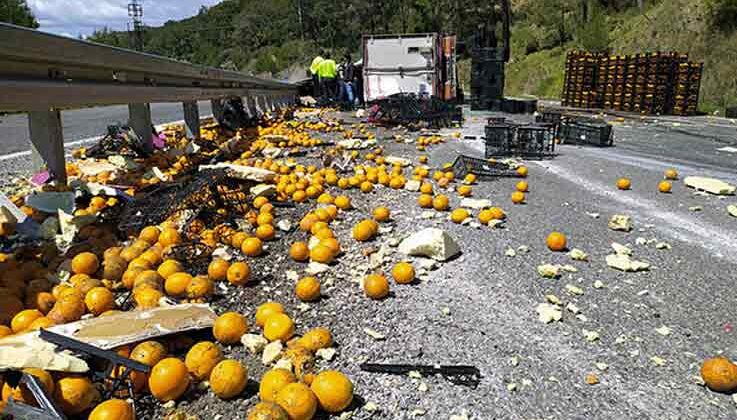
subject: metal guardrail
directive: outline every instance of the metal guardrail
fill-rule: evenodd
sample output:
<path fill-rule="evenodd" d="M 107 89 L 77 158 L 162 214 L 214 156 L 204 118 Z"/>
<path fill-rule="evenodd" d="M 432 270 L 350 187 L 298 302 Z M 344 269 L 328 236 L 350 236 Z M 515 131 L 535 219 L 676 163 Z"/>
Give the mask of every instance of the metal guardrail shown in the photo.
<path fill-rule="evenodd" d="M 59 108 L 128 103 L 167 102 L 189 101 L 237 96 L 256 96 L 276 97 L 296 93 L 296 88 L 291 84 L 249 76 L 236 72 L 196 65 L 162 57 L 41 32 L 0 22 L 0 111 L 27 111 L 33 109 Z"/>
<path fill-rule="evenodd" d="M 200 133 L 197 100 L 212 100 L 213 115 L 219 117 L 222 110 L 222 98 L 243 97 L 247 112 L 253 116 L 294 103 L 297 95 L 297 85 L 259 78 L 232 71 L 196 65 L 162 57 L 41 32 L 0 22 L 0 111 L 28 111 L 31 143 L 34 166 L 41 167 L 43 163 L 58 182 L 66 183 L 63 135 L 60 110 L 64 109 L 103 105 L 128 104 L 130 117 L 129 124 L 140 138 L 146 142 L 147 149 L 151 147 L 151 112 L 149 104 L 156 102 L 182 102 L 186 129 L 188 137 L 198 137 Z"/>

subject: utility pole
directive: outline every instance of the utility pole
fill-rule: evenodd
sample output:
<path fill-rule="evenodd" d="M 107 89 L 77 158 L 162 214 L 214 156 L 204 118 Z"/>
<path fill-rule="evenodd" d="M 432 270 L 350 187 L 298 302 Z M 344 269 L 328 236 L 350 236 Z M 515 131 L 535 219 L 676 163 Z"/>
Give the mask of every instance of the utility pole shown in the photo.
<path fill-rule="evenodd" d="M 128 14 L 131 19 L 128 29 L 129 34 L 133 48 L 138 51 L 143 51 L 144 44 L 143 35 L 143 24 L 142 20 L 143 16 L 143 7 L 142 0 L 130 0 L 128 7 Z"/>

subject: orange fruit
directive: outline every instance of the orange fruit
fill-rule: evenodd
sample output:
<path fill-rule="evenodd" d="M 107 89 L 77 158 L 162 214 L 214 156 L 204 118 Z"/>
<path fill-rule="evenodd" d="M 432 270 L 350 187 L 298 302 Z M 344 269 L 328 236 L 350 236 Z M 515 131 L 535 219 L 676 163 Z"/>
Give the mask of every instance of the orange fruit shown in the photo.
<path fill-rule="evenodd" d="M 371 240 L 375 236 L 375 231 L 374 226 L 372 222 L 368 220 L 363 220 L 354 226 L 352 233 L 353 238 L 359 242 L 363 242 Z"/>
<path fill-rule="evenodd" d="M 30 331 L 38 330 L 42 328 L 45 329 L 49 328 L 55 325 L 54 321 L 46 317 L 40 317 L 42 318 L 38 318 L 34 321 L 30 325 L 27 330 Z"/>
<path fill-rule="evenodd" d="M 99 393 L 88 377 L 74 375 L 61 378 L 57 381 L 54 393 L 54 397 L 56 401 L 60 405 L 63 412 L 68 415 L 78 415 L 90 408 L 95 401 L 99 398 Z"/>
<path fill-rule="evenodd" d="M 275 228 L 271 225 L 259 225 L 256 230 L 256 237 L 264 241 L 269 241 L 275 239 Z"/>
<path fill-rule="evenodd" d="M 309 387 L 301 383 L 290 383 L 277 393 L 275 402 L 287 412 L 290 420 L 309 420 L 313 418 L 317 410 L 318 402 L 316 397 Z"/>
<path fill-rule="evenodd" d="M 298 340 L 298 344 L 311 352 L 315 352 L 320 349 L 330 347 L 333 343 L 332 335 L 328 329 L 319 327 L 308 331 Z"/>
<path fill-rule="evenodd" d="M 529 172 L 527 167 L 525 166 L 519 166 L 516 172 L 518 176 L 523 177 L 527 177 L 528 173 Z"/>
<path fill-rule="evenodd" d="M 208 277 L 214 281 L 223 281 L 227 279 L 227 275 L 230 264 L 226 261 L 220 258 L 216 258 L 209 264 L 208 269 Z"/>
<path fill-rule="evenodd" d="M 21 384 L 17 387 L 12 387 L 6 381 L 2 386 L 2 401 L 6 403 L 11 395 L 15 401 L 31 404 L 35 402 L 35 398 L 30 390 L 26 386 Z M 34 376 L 39 379 L 43 387 L 49 395 L 53 395 L 55 388 L 55 383 L 53 378 L 49 372 L 38 368 L 24 368 L 23 372 Z"/>
<path fill-rule="evenodd" d="M 527 181 L 519 181 L 516 185 L 516 190 L 523 193 L 528 192 L 529 187 Z"/>
<path fill-rule="evenodd" d="M 664 178 L 668 180 L 677 180 L 679 175 L 677 171 L 676 170 L 671 168 L 665 171 Z"/>
<path fill-rule="evenodd" d="M 12 335 L 13 333 L 12 329 L 7 326 L 3 325 L 0 325 L 0 338 Z"/>
<path fill-rule="evenodd" d="M 288 385 L 297 381 L 297 380 L 293 373 L 289 370 L 281 368 L 277 368 L 267 371 L 262 377 L 259 386 L 259 397 L 262 401 L 269 402 L 274 402 L 279 392 Z"/>
<path fill-rule="evenodd" d="M 470 184 L 468 185 L 475 183 L 477 179 L 477 177 L 475 174 L 471 173 L 470 173 L 465 176 L 463 182 L 466 184 Z"/>
<path fill-rule="evenodd" d="M 378 207 L 374 209 L 373 214 L 374 219 L 378 222 L 385 222 L 389 220 L 390 218 L 390 211 L 388 208 L 381 206 L 383 207 Z"/>
<path fill-rule="evenodd" d="M 187 389 L 190 383 L 190 378 L 187 367 L 182 361 L 176 358 L 165 358 L 158 362 L 152 369 L 148 381 L 148 385 L 152 395 L 159 401 L 166 402 L 178 399 Z"/>
<path fill-rule="evenodd" d="M 340 244 L 338 240 L 332 237 L 328 238 L 325 238 L 320 240 L 319 244 L 326 247 L 331 250 L 333 256 L 338 256 L 341 252 L 341 248 Z"/>
<path fill-rule="evenodd" d="M 268 203 L 269 203 L 269 201 L 267 197 L 259 196 L 254 199 L 253 204 L 254 208 L 259 209 L 264 205 Z"/>
<path fill-rule="evenodd" d="M 277 313 L 268 317 L 265 321 L 263 335 L 270 341 L 274 341 L 279 340 L 285 343 L 294 335 L 295 327 L 294 323 L 289 316 L 283 313 Z"/>
<path fill-rule="evenodd" d="M 616 184 L 618 189 L 623 190 L 629 190 L 631 187 L 631 181 L 627 178 L 621 178 L 619 179 L 618 179 Z"/>
<path fill-rule="evenodd" d="M 470 197 L 472 194 L 472 187 L 468 185 L 462 185 L 457 188 L 457 191 L 460 197 Z"/>
<path fill-rule="evenodd" d="M 57 324 L 61 324 L 79 320 L 84 314 L 86 310 L 86 306 L 81 296 L 76 294 L 68 294 L 59 298 L 53 308 L 47 315 L 51 319 Z"/>
<path fill-rule="evenodd" d="M 469 212 L 465 209 L 463 208 L 459 208 L 454 210 L 451 212 L 451 221 L 457 224 L 459 224 L 466 220 L 469 216 Z"/>
<path fill-rule="evenodd" d="M 346 409 L 351 403 L 353 399 L 353 383 L 341 372 L 332 370 L 328 370 L 317 374 L 312 382 L 310 388 L 314 393 L 318 401 L 321 408 L 328 413 L 338 413 Z"/>
<path fill-rule="evenodd" d="M 260 213 L 257 217 L 256 221 L 258 226 L 265 225 L 269 225 L 273 224 L 274 220 L 274 216 L 268 213 Z"/>
<path fill-rule="evenodd" d="M 418 198 L 418 205 L 422 208 L 431 208 L 433 205 L 433 198 L 431 195 L 427 194 L 421 194 Z"/>
<path fill-rule="evenodd" d="M 309 213 L 302 218 L 300 222 L 300 230 L 304 232 L 310 232 L 312 227 L 316 222 L 320 221 L 318 217 L 313 213 Z"/>
<path fill-rule="evenodd" d="M 347 210 L 351 208 L 351 200 L 350 198 L 346 196 L 340 195 L 335 198 L 334 203 L 335 206 L 342 210 Z"/>
<path fill-rule="evenodd" d="M 236 312 L 226 312 L 218 317 L 213 324 L 213 335 L 217 341 L 223 344 L 233 344 L 239 342 L 241 338 L 248 330 L 248 325 L 246 319 L 240 314 Z"/>
<path fill-rule="evenodd" d="M 271 316 L 277 314 L 284 313 L 284 309 L 282 305 L 276 302 L 265 302 L 258 307 L 255 316 L 256 321 L 256 325 L 263 328 L 265 324 L 267 319 Z"/>
<path fill-rule="evenodd" d="M 294 260 L 299 262 L 303 262 L 309 259 L 310 251 L 306 243 L 302 242 L 296 242 L 291 245 L 290 250 L 290 257 Z"/>
<path fill-rule="evenodd" d="M 96 273 L 99 268 L 99 261 L 96 255 L 90 252 L 84 252 L 75 256 L 72 260 L 71 266 L 72 270 L 75 274 L 86 274 L 91 276 Z"/>
<path fill-rule="evenodd" d="M 115 305 L 115 299 L 113 293 L 108 289 L 104 287 L 96 287 L 87 292 L 84 301 L 88 311 L 97 317 L 104 312 L 114 309 Z"/>
<path fill-rule="evenodd" d="M 304 277 L 298 281 L 295 287 L 295 293 L 300 300 L 304 302 L 311 302 L 316 300 L 320 298 L 321 287 L 320 283 L 316 278 L 312 277 Z"/>
<path fill-rule="evenodd" d="M 413 267 L 410 263 L 404 262 L 400 262 L 395 265 L 392 270 L 392 276 L 397 284 L 408 284 L 412 282 L 415 277 L 415 271 Z"/>
<path fill-rule="evenodd" d="M 315 231 L 314 236 L 320 239 L 334 238 L 335 235 L 331 229 L 327 227 Z"/>
<path fill-rule="evenodd" d="M 278 405 L 272 402 L 260 402 L 251 409 L 248 413 L 247 420 L 289 420 L 288 413 Z"/>
<path fill-rule="evenodd" d="M 551 251 L 560 252 L 564 251 L 567 246 L 567 239 L 565 235 L 559 232 L 553 232 L 546 238 L 546 243 L 548 247 Z"/>
<path fill-rule="evenodd" d="M 105 401 L 95 407 L 89 415 L 88 420 L 136 420 L 135 412 L 132 406 L 127 401 L 120 399 L 112 399 Z"/>
<path fill-rule="evenodd" d="M 146 288 L 134 294 L 134 299 L 136 303 L 136 307 L 139 309 L 149 309 L 154 308 L 159 306 L 159 301 L 163 296 L 162 292 L 158 290 L 149 288 Z"/>
<path fill-rule="evenodd" d="M 171 275 L 165 280 L 164 287 L 165 292 L 170 296 L 177 297 L 183 296 L 186 292 L 187 287 L 191 284 L 193 278 L 190 274 L 183 272 L 179 272 Z"/>
<path fill-rule="evenodd" d="M 250 257 L 256 257 L 262 254 L 263 250 L 262 241 L 258 238 L 254 237 L 250 237 L 243 241 L 242 245 L 241 250 L 244 254 Z"/>
<path fill-rule="evenodd" d="M 237 232 L 232 236 L 231 241 L 231 246 L 235 248 L 240 249 L 244 241 L 248 238 L 248 234 L 244 232 Z"/>
<path fill-rule="evenodd" d="M 713 391 L 725 393 L 729 393 L 737 389 L 737 366 L 727 358 L 721 356 L 706 360 L 703 364 L 700 370 L 701 376 L 708 387 Z"/>
<path fill-rule="evenodd" d="M 154 366 L 160 361 L 164 359 L 167 353 L 166 348 L 158 341 L 149 340 L 138 344 L 130 352 L 129 358 L 140 363 L 150 366 Z"/>
<path fill-rule="evenodd" d="M 658 190 L 662 193 L 670 193 L 672 190 L 672 185 L 670 182 L 666 181 L 661 181 L 658 186 Z"/>
<path fill-rule="evenodd" d="M 44 317 L 44 315 L 41 311 L 34 309 L 27 309 L 17 313 L 12 319 L 11 324 L 11 328 L 14 333 L 19 333 L 24 331 L 37 319 Z"/>
<path fill-rule="evenodd" d="M 524 203 L 526 198 L 524 193 L 519 191 L 516 191 L 512 193 L 511 197 L 511 201 L 515 204 L 520 204 Z"/>
<path fill-rule="evenodd" d="M 158 241 L 164 248 L 171 246 L 181 244 L 181 237 L 179 233 L 176 229 L 170 228 L 166 228 L 160 233 Z"/>
<path fill-rule="evenodd" d="M 161 232 L 159 228 L 155 226 L 148 226 L 143 229 L 139 235 L 139 239 L 145 241 L 152 245 L 159 241 L 159 236 Z"/>
<path fill-rule="evenodd" d="M 435 210 L 440 211 L 444 211 L 448 209 L 449 207 L 449 200 L 447 196 L 441 194 L 441 195 L 436 196 L 433 200 L 432 205 Z"/>
<path fill-rule="evenodd" d="M 227 271 L 226 277 L 229 283 L 238 286 L 244 286 L 248 281 L 250 277 L 251 271 L 250 267 L 247 263 L 243 262 L 237 262 L 232 264 L 231 264 Z"/>
<path fill-rule="evenodd" d="M 222 353 L 219 347 L 214 343 L 207 341 L 203 341 L 194 345 L 187 353 L 184 362 L 188 370 L 193 377 L 198 380 L 206 380 L 210 374 L 215 365 L 223 359 Z"/>
<path fill-rule="evenodd" d="M 187 298 L 192 299 L 202 299 L 207 297 L 211 295 L 214 291 L 214 282 L 205 276 L 195 276 L 192 280 L 188 286 L 185 293 Z"/>
<path fill-rule="evenodd" d="M 313 261 L 324 264 L 328 264 L 332 262 L 334 257 L 333 251 L 325 245 L 317 244 L 310 252 L 310 259 Z"/>
<path fill-rule="evenodd" d="M 389 292 L 389 285 L 388 281 L 385 276 L 378 274 L 372 274 L 367 276 L 364 280 L 363 287 L 365 294 L 369 297 L 373 299 L 379 300 L 384 298 L 388 296 Z"/>
<path fill-rule="evenodd" d="M 247 368 L 237 361 L 228 359 L 220 362 L 212 369 L 209 378 L 210 387 L 215 395 L 222 399 L 229 399 L 241 394 L 247 385 L 248 379 Z"/>

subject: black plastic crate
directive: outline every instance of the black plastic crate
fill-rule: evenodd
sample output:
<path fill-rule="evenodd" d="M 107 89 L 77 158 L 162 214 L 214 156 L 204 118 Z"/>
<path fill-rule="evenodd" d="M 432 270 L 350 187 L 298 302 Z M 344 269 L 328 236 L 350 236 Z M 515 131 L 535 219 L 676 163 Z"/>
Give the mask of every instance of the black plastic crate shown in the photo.
<path fill-rule="evenodd" d="M 505 163 L 492 160 L 487 160 L 464 155 L 458 155 L 455 160 L 452 167 L 453 173 L 456 179 L 461 179 L 470 174 L 476 175 L 478 179 L 485 180 L 501 177 L 515 177 L 519 176 L 516 171 L 516 169 Z"/>
<path fill-rule="evenodd" d="M 485 158 L 488 158 L 496 156 L 508 156 L 508 152 L 514 140 L 516 126 L 505 122 L 501 123 L 497 122 L 486 126 L 485 131 Z"/>
<path fill-rule="evenodd" d="M 514 156 L 518 156 L 529 159 L 543 159 L 547 157 L 551 157 L 554 153 L 555 143 L 555 127 L 553 124 L 540 123 L 517 127 L 515 140 L 510 151 Z"/>
<path fill-rule="evenodd" d="M 612 126 L 606 122 L 576 119 L 576 120 L 562 121 L 559 134 L 562 142 L 569 144 L 588 145 L 600 147 L 611 147 L 614 143 Z"/>

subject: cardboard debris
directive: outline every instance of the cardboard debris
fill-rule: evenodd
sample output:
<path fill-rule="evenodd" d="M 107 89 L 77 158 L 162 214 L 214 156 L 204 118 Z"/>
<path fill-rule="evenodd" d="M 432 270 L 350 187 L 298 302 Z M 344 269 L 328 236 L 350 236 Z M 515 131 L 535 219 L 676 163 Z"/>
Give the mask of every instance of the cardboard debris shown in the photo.
<path fill-rule="evenodd" d="M 420 189 L 421 185 L 420 181 L 414 180 L 410 180 L 406 182 L 405 186 L 405 190 L 413 192 L 418 192 Z"/>
<path fill-rule="evenodd" d="M 460 207 L 474 209 L 479 210 L 491 207 L 492 205 L 491 201 L 486 199 L 479 199 L 463 198 L 461 201 Z"/>
<path fill-rule="evenodd" d="M 734 217 L 737 217 L 737 205 L 729 205 L 728 207 L 727 205 L 727 210 L 730 215 Z"/>
<path fill-rule="evenodd" d="M 568 254 L 571 259 L 578 261 L 587 261 L 588 259 L 588 254 L 581 250 L 576 248 L 574 248 Z"/>
<path fill-rule="evenodd" d="M 274 362 L 280 357 L 283 347 L 281 341 L 277 340 L 266 345 L 263 350 L 262 357 L 262 365 L 269 365 Z"/>
<path fill-rule="evenodd" d="M 56 346 L 40 338 L 38 330 L 27 333 L 10 336 L 0 339 L 0 371 L 11 369 L 36 368 L 53 371 L 76 373 L 88 372 L 89 368 L 86 362 L 74 356 L 69 351 L 58 351 Z"/>
<path fill-rule="evenodd" d="M 255 354 L 260 353 L 264 349 L 268 342 L 263 336 L 255 334 L 244 334 L 241 338 L 241 343 L 248 349 L 251 354 Z"/>
<path fill-rule="evenodd" d="M 398 165 L 402 167 L 406 167 L 411 165 L 411 161 L 409 159 L 393 156 L 387 156 L 385 159 L 386 163 L 393 165 Z"/>
<path fill-rule="evenodd" d="M 377 144 L 376 140 L 371 139 L 367 140 L 364 140 L 352 138 L 353 139 L 349 139 L 343 140 L 338 142 L 337 145 L 347 150 L 364 149 L 375 146 Z"/>
<path fill-rule="evenodd" d="M 650 264 L 646 262 L 634 260 L 628 255 L 622 254 L 611 254 L 606 257 L 606 262 L 609 267 L 622 271 L 627 272 L 631 272 L 646 271 L 650 269 Z"/>
<path fill-rule="evenodd" d="M 103 317 L 93 318 L 53 327 L 48 330 L 56 333 L 68 336 L 104 349 L 109 349 L 170 334 L 212 327 L 217 316 L 207 304 L 183 304 L 172 306 L 154 308 L 142 311 L 133 311 L 123 312 Z"/>
<path fill-rule="evenodd" d="M 461 253 L 460 247 L 445 231 L 435 228 L 427 228 L 412 235 L 401 242 L 398 249 L 402 253 L 407 255 L 428 257 L 438 261 L 446 261 Z"/>
<path fill-rule="evenodd" d="M 87 177 L 96 176 L 104 172 L 115 173 L 119 168 L 119 167 L 107 161 L 97 160 L 82 160 L 77 162 L 77 165 L 81 174 Z"/>
<path fill-rule="evenodd" d="M 18 220 L 15 216 L 9 209 L 4 206 L 0 206 L 0 236 L 9 236 L 14 234 L 17 226 Z"/>
<path fill-rule="evenodd" d="M 547 303 L 540 303 L 536 308 L 538 315 L 538 319 L 539 321 L 547 324 L 556 321 L 560 321 L 562 318 L 562 312 L 559 306 Z"/>
<path fill-rule="evenodd" d="M 276 194 L 276 187 L 271 184 L 260 184 L 253 187 L 249 190 L 251 194 L 254 198 L 259 197 L 270 197 Z"/>
<path fill-rule="evenodd" d="M 75 194 L 72 192 L 37 192 L 26 197 L 26 203 L 28 206 L 45 213 L 55 214 L 58 210 L 62 210 L 67 213 L 73 213 L 75 208 Z"/>
<path fill-rule="evenodd" d="M 737 189 L 735 186 L 723 181 L 714 178 L 690 176 L 684 179 L 684 184 L 699 191 L 703 191 L 717 195 L 733 195 Z"/>
<path fill-rule="evenodd" d="M 622 255 L 631 256 L 633 252 L 631 248 L 628 247 L 618 243 L 615 242 L 611 244 L 611 245 L 615 253 L 615 254 Z"/>
<path fill-rule="evenodd" d="M 225 169 L 229 177 L 256 182 L 270 182 L 274 180 L 277 175 L 275 172 L 259 168 L 248 166 L 224 163 L 219 163 L 212 165 L 202 165 L 198 168 L 201 171 L 213 169 Z"/>
<path fill-rule="evenodd" d="M 633 227 L 631 219 L 629 216 L 621 215 L 613 215 L 608 223 L 608 227 L 613 230 L 617 231 L 621 231 L 630 232 Z"/>
<path fill-rule="evenodd" d="M 556 278 L 560 277 L 562 268 L 560 265 L 542 264 L 537 267 L 538 274 L 542 277 L 547 278 Z"/>
<path fill-rule="evenodd" d="M 266 147 L 260 152 L 264 155 L 263 156 L 268 158 L 275 159 L 280 157 L 285 154 L 286 154 L 284 150 L 284 149 L 277 147 Z"/>
<path fill-rule="evenodd" d="M 74 216 L 60 209 L 58 211 L 58 220 L 61 232 L 61 240 L 66 243 L 71 243 L 74 239 L 78 231 L 85 226 L 95 223 L 97 221 L 97 217 L 93 215 L 81 216 Z"/>

